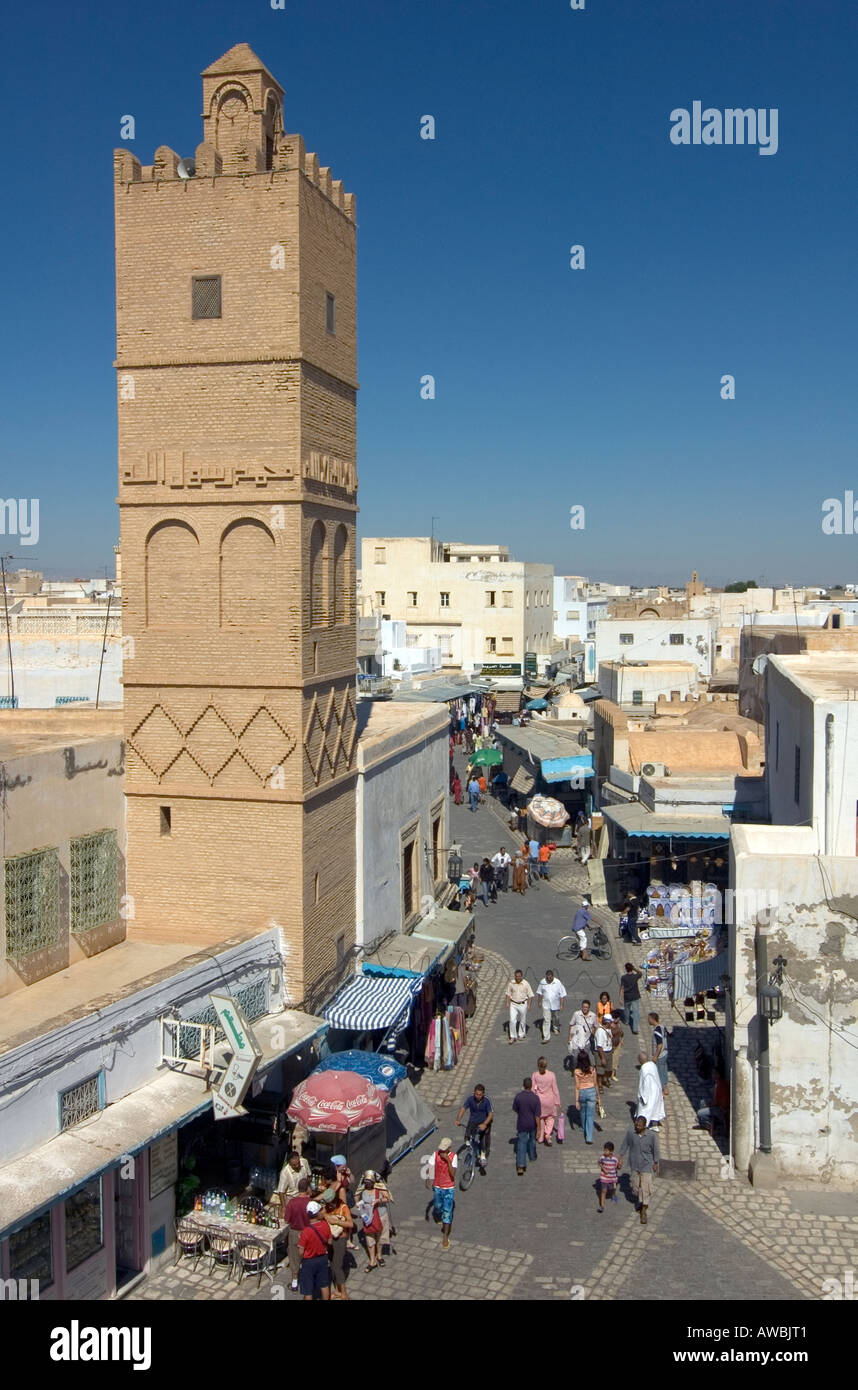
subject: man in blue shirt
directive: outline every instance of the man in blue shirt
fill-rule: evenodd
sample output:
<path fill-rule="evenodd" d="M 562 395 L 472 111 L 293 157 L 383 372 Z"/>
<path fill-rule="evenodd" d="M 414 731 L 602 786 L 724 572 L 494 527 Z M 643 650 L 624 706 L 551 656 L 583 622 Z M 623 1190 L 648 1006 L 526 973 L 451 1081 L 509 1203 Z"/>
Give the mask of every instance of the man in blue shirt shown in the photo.
<path fill-rule="evenodd" d="M 466 1139 L 470 1141 L 473 1134 L 479 1131 L 480 1139 L 479 1167 L 482 1175 L 486 1176 L 486 1163 L 490 1149 L 490 1138 L 493 1115 L 493 1108 L 482 1084 L 475 1085 L 473 1094 L 465 1098 L 457 1115 L 456 1124 L 461 1125 L 466 1110 L 469 1116 L 466 1128 Z"/>
<path fill-rule="evenodd" d="M 529 855 L 528 864 L 528 880 L 530 884 L 535 884 L 540 875 L 539 866 L 539 842 L 534 838 L 529 840 L 528 851 Z"/>
<path fill-rule="evenodd" d="M 576 912 L 573 923 L 573 932 L 577 935 L 580 948 L 580 959 L 586 961 L 590 959 L 588 952 L 587 926 L 593 922 L 590 916 L 591 901 L 589 895 L 584 895 L 581 906 Z"/>
<path fill-rule="evenodd" d="M 537 1123 L 541 1115 L 541 1101 L 532 1089 L 532 1076 L 524 1077 L 522 1085 L 523 1089 L 516 1094 L 512 1106 L 517 1116 L 516 1151 L 516 1170 L 519 1177 L 525 1174 L 528 1158 L 535 1161 L 537 1157 L 536 1142 Z"/>

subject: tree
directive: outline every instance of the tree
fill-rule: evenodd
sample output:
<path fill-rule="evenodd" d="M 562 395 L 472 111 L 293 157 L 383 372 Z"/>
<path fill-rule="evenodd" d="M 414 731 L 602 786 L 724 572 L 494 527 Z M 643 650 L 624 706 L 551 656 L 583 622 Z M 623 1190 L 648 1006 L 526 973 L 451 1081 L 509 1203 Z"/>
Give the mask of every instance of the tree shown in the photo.
<path fill-rule="evenodd" d="M 725 592 L 730 593 L 743 593 L 750 589 L 754 589 L 758 588 L 757 582 L 753 580 L 737 581 L 726 586 Z"/>

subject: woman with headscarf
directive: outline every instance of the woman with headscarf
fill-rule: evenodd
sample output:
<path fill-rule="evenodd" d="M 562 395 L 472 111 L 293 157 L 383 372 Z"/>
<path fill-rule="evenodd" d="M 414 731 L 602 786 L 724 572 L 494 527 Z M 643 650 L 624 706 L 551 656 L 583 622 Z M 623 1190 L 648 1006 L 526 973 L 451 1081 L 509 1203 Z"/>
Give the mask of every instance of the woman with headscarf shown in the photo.
<path fill-rule="evenodd" d="M 456 805 L 462 805 L 462 784 L 457 772 L 453 774 L 452 789 Z"/>
<path fill-rule="evenodd" d="M 548 1146 L 552 1144 L 551 1136 L 554 1128 L 556 1118 L 561 1108 L 561 1100 L 555 1072 L 548 1070 L 546 1057 L 540 1056 L 537 1063 L 537 1070 L 532 1073 L 532 1089 L 540 1101 L 541 1110 L 537 1125 L 537 1143 L 541 1142 Z"/>
<path fill-rule="evenodd" d="M 524 895 L 527 884 L 527 861 L 521 848 L 519 848 L 516 853 L 513 863 L 513 891 Z"/>
<path fill-rule="evenodd" d="M 638 1104 L 634 1118 L 644 1118 L 648 1125 L 659 1125 L 665 1118 L 665 1110 L 660 1076 L 655 1062 L 649 1059 L 644 1051 L 638 1054 L 640 1069 L 638 1092 Z"/>
<path fill-rule="evenodd" d="M 384 1227 L 381 1205 L 381 1193 L 376 1184 L 380 1181 L 374 1170 L 368 1170 L 363 1176 L 361 1188 L 357 1203 L 357 1209 L 362 1221 L 362 1227 L 369 1263 L 364 1272 L 369 1272 L 384 1264 L 384 1260 L 380 1258 L 380 1245 Z"/>
<path fill-rule="evenodd" d="M 324 1215 L 331 1232 L 330 1252 L 332 1281 L 334 1286 L 331 1298 L 348 1301 L 346 1288 L 346 1255 L 349 1237 L 354 1228 L 354 1222 L 347 1203 L 340 1195 L 341 1190 L 331 1186 L 322 1193 L 321 1200 L 324 1205 Z"/>

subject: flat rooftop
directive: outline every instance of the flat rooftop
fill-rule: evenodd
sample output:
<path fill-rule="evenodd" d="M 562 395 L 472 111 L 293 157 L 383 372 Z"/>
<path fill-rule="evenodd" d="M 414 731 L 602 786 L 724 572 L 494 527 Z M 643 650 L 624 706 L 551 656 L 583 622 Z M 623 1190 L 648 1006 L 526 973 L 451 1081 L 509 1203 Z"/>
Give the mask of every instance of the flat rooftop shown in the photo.
<path fill-rule="evenodd" d="M 112 738 L 121 738 L 123 733 L 123 710 L 121 705 L 113 704 L 98 709 L 70 706 L 61 706 L 50 709 L 0 710 L 0 759 L 4 760 L 67 747 L 71 745 Z"/>
<path fill-rule="evenodd" d="M 637 669 L 651 669 L 664 672 L 672 670 L 685 672 L 697 669 L 695 663 L 683 661 L 657 660 L 645 660 L 641 659 L 623 662 L 614 660 L 600 660 L 598 665 L 614 669 L 630 670 Z"/>
<path fill-rule="evenodd" d="M 805 694 L 814 700 L 835 700 L 858 699 L 858 652 L 812 651 L 796 655 L 781 655 L 769 657 L 772 665 L 792 677 Z"/>

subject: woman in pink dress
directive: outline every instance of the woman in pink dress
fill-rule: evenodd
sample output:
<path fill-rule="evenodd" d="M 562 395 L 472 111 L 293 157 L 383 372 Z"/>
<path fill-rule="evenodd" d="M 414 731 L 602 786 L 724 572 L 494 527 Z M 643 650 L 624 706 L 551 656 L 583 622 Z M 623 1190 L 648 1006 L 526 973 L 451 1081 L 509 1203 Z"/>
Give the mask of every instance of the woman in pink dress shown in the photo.
<path fill-rule="evenodd" d="M 555 1073 L 547 1069 L 547 1059 L 543 1056 L 538 1059 L 537 1069 L 532 1075 L 533 1091 L 540 1099 L 541 1113 L 537 1128 L 537 1141 L 550 1146 L 552 1142 L 551 1136 L 554 1128 L 555 1119 L 562 1105 Z"/>

